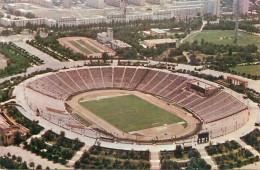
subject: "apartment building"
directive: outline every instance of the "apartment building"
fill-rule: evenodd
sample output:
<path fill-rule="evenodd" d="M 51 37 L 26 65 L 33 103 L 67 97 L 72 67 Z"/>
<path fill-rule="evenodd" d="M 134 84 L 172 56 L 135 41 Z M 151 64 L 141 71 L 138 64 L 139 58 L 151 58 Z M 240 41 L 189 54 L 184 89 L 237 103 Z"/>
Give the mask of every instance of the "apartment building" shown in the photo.
<path fill-rule="evenodd" d="M 104 7 L 104 0 L 86 0 L 86 5 L 92 7 L 92 8 L 103 9 Z"/>

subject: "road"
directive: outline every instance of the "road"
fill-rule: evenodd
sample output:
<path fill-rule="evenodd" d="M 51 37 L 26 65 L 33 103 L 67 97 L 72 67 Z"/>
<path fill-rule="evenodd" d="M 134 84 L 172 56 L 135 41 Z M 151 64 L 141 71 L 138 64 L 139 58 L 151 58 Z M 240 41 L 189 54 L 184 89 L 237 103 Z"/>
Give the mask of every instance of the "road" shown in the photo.
<path fill-rule="evenodd" d="M 200 29 L 201 30 L 194 31 L 190 34 L 189 34 L 184 38 L 180 41 L 181 44 L 187 39 L 192 36 L 203 31 L 203 29 L 207 23 L 207 21 L 203 21 L 203 23 Z"/>

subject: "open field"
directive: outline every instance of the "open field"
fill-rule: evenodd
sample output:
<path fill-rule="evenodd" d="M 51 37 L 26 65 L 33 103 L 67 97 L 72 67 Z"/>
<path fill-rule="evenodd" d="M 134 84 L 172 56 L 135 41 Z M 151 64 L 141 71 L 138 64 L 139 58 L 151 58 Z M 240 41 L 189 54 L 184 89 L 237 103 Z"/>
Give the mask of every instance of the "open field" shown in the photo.
<path fill-rule="evenodd" d="M 105 99 L 88 101 L 84 102 L 79 102 L 83 107 L 89 110 L 93 113 L 105 120 L 124 132 L 128 132 L 140 130 L 164 125 L 165 124 L 171 124 L 185 121 L 183 119 L 168 112 L 136 96 L 132 95 L 123 95 L 125 96 L 114 97 Z"/>
<path fill-rule="evenodd" d="M 200 43 L 202 38 L 203 40 L 204 38 L 205 42 L 209 42 L 219 44 L 234 44 L 234 36 L 235 34 L 233 30 L 207 30 L 197 34 L 196 34 L 192 36 L 185 41 L 190 41 L 190 38 L 191 38 L 192 41 L 196 40 Z M 238 45 L 244 46 L 252 44 L 255 44 L 259 49 L 260 47 L 260 40 L 259 36 L 252 35 L 248 33 L 240 32 L 239 31 L 239 36 Z"/>
<path fill-rule="evenodd" d="M 251 65 L 247 66 L 237 66 L 233 68 L 230 68 L 230 70 L 233 70 L 242 74 L 243 73 L 247 74 L 245 75 L 250 74 L 252 76 L 260 76 L 260 65 Z"/>
<path fill-rule="evenodd" d="M 164 101 L 153 96 L 136 91 L 116 90 L 99 90 L 83 93 L 75 96 L 70 100 L 66 102 L 69 106 L 86 118 L 94 126 L 104 130 L 116 136 L 123 138 L 138 140 L 167 139 L 176 138 L 193 133 L 196 127 L 196 124 L 200 122 L 190 114 L 183 110 L 172 105 L 169 105 Z M 87 105 L 83 107 L 84 103 L 90 104 L 93 109 L 86 109 Z M 122 100 L 123 97 L 127 97 L 126 99 Z M 95 111 L 99 113 L 92 113 Z"/>
<path fill-rule="evenodd" d="M 69 48 L 74 51 L 74 52 L 83 54 L 89 57 L 91 56 L 94 57 L 100 58 L 102 57 L 102 53 L 106 52 L 110 55 L 113 56 L 117 53 L 111 49 L 102 44 L 101 44 L 95 40 L 89 38 L 81 37 L 64 37 L 66 38 L 62 38 L 58 39 L 59 43 L 64 46 Z"/>

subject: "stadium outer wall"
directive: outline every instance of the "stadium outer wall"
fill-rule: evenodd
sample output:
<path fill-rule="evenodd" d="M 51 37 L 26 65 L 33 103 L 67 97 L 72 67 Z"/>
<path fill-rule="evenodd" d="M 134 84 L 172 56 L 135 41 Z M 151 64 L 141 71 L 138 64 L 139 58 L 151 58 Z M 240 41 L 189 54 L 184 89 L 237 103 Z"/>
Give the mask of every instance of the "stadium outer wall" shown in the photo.
<path fill-rule="evenodd" d="M 30 82 L 32 80 L 53 73 L 48 73 L 46 74 L 40 75 L 27 80 L 24 82 L 18 85 L 19 88 L 15 88 L 13 95 L 16 96 L 17 103 L 21 105 L 22 106 L 26 105 L 26 106 L 22 108 L 29 108 L 32 112 L 36 112 L 37 107 L 46 107 L 45 103 L 46 104 L 50 104 L 51 106 L 54 102 L 65 109 L 64 102 L 51 98 L 51 99 L 52 100 L 48 101 L 49 97 L 47 96 L 26 88 L 26 83 Z M 203 124 L 203 126 L 201 132 L 209 132 L 211 138 L 214 138 L 225 135 L 234 131 L 241 127 L 247 122 L 250 115 L 250 114 L 247 109 L 226 118 L 215 121 L 211 123 Z M 28 117 L 29 119 L 33 119 L 34 118 Z M 190 138 L 187 140 L 189 141 L 192 139 Z M 43 97 L 42 98 L 41 100 L 39 96 Z M 207 82 L 213 84 L 215 83 L 209 82 Z M 34 93 L 34 95 L 33 95 L 29 93 Z M 228 124 L 230 126 L 224 126 Z M 194 140 L 196 140 L 196 137 L 194 137 Z M 198 78 L 192 77 L 193 78 L 197 79 Z M 235 122 L 233 123 L 231 125 L 231 122 Z M 78 134 L 80 133 L 76 132 L 74 132 Z M 182 76 L 186 76 L 188 75 L 184 75 Z M 23 100 L 25 101 L 20 101 Z"/>

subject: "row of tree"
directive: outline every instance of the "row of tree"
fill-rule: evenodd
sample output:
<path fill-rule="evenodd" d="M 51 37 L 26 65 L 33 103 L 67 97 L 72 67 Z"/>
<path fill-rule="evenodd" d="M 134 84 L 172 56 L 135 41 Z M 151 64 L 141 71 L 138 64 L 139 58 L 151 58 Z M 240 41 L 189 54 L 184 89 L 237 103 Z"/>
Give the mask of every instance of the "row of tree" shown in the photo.
<path fill-rule="evenodd" d="M 96 146 L 94 146 L 90 149 L 89 153 L 93 155 L 108 156 L 120 159 L 127 159 L 140 160 L 144 160 L 149 161 L 150 159 L 150 153 L 147 149 L 147 151 L 138 151 L 130 150 L 132 151 L 124 150 L 112 149 L 108 148 L 100 147 L 100 145 Z"/>
<path fill-rule="evenodd" d="M 84 153 L 80 159 L 80 160 L 75 162 L 75 169 L 150 169 L 150 162 L 148 161 L 143 161 L 141 160 L 137 161 L 133 161 L 130 159 L 119 159 L 112 156 L 108 156 L 102 155 L 95 156 L 88 152 L 84 152 Z"/>
<path fill-rule="evenodd" d="M 29 169 L 28 165 L 27 167 L 27 162 L 22 160 L 22 157 L 18 156 L 18 157 L 14 155 L 11 155 L 8 151 L 8 154 L 0 157 L 0 168 L 7 169 Z M 35 167 L 35 163 L 30 161 L 29 166 L 34 169 Z M 39 163 L 36 167 L 36 169 L 42 169 L 42 165 L 40 164 Z M 46 169 L 51 169 L 48 167 L 46 167 Z"/>

